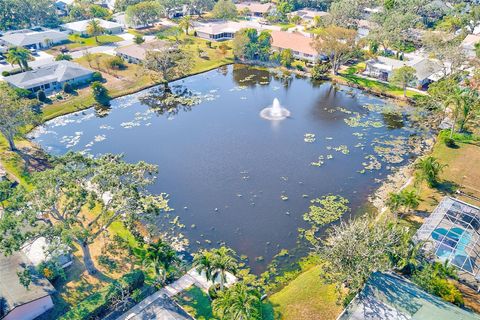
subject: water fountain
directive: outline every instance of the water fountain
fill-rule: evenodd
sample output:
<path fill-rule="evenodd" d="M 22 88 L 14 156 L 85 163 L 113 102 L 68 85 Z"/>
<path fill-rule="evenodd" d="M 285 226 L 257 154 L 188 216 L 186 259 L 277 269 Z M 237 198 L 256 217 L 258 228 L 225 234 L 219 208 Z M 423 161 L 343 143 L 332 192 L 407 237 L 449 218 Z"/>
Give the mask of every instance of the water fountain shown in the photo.
<path fill-rule="evenodd" d="M 271 106 L 263 109 L 260 113 L 260 116 L 265 119 L 274 121 L 275 120 L 282 120 L 290 116 L 290 111 L 280 105 L 278 98 L 275 98 Z"/>

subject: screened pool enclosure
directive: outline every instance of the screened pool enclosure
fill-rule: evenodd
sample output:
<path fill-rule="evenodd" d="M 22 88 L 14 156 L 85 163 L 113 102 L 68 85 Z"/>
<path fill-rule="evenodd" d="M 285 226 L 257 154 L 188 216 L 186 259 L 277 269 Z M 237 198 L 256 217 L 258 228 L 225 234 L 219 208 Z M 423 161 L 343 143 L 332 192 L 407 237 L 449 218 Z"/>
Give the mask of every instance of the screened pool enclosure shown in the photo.
<path fill-rule="evenodd" d="M 418 231 L 415 237 L 417 241 L 425 241 L 424 249 L 435 254 L 436 258 L 441 261 L 447 261 L 461 270 L 475 278 L 475 280 L 480 281 L 480 263 L 479 259 L 480 233 L 480 208 L 450 197 L 445 197 L 431 214 Z"/>

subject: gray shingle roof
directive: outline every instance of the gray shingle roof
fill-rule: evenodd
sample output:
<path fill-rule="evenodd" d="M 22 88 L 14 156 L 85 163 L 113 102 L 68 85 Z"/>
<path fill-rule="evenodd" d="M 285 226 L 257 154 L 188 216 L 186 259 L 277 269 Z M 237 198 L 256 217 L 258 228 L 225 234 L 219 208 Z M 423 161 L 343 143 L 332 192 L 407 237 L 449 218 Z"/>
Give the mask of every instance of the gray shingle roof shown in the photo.
<path fill-rule="evenodd" d="M 65 33 L 53 30 L 38 31 L 26 30 L 11 32 L 4 34 L 0 39 L 4 41 L 8 44 L 12 46 L 26 46 L 40 43 L 45 45 L 47 39 L 54 43 L 62 42 L 67 40 L 67 36 Z"/>
<path fill-rule="evenodd" d="M 63 24 L 62 27 L 66 29 L 81 33 L 81 32 L 85 32 L 89 23 L 92 19 L 87 19 L 89 20 L 84 20 Z M 118 23 L 101 19 L 94 19 L 98 21 L 101 26 L 105 29 L 109 30 L 110 29 L 122 28 L 122 25 Z"/>
<path fill-rule="evenodd" d="M 62 82 L 85 76 L 93 73 L 94 72 L 80 65 L 69 61 L 56 61 L 49 64 L 44 65 L 34 70 L 21 73 L 4 78 L 9 83 L 17 87 L 28 89 L 47 83 L 51 83 L 55 81 Z"/>
<path fill-rule="evenodd" d="M 55 290 L 48 280 L 42 277 L 35 277 L 27 289 L 19 281 L 17 273 L 30 263 L 23 253 L 19 252 L 7 257 L 0 253 L 0 299 L 2 299 L 3 307 L 3 311 L 7 313 L 17 307 L 42 298 L 55 292 Z"/>

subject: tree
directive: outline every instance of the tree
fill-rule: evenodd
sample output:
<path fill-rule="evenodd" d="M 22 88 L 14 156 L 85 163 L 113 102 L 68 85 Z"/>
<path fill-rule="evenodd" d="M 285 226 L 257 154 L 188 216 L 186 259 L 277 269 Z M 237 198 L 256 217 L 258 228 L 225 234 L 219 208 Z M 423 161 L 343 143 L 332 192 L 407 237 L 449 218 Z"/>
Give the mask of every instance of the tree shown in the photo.
<path fill-rule="evenodd" d="M 45 92 L 43 90 L 39 90 L 38 92 L 37 90 L 37 100 L 39 100 L 41 102 L 45 102 L 47 99 Z"/>
<path fill-rule="evenodd" d="M 89 13 L 90 16 L 94 18 L 99 18 L 103 19 L 107 18 L 111 15 L 110 10 L 99 5 L 93 4 L 91 5 L 90 5 L 88 9 Z"/>
<path fill-rule="evenodd" d="M 362 2 L 351 0 L 341 0 L 333 2 L 330 8 L 329 13 L 329 17 L 332 24 L 340 27 L 349 28 L 354 28 L 357 26 L 357 22 L 361 17 L 363 7 L 359 5 Z"/>
<path fill-rule="evenodd" d="M 237 16 L 237 10 L 235 4 L 230 0 L 220 0 L 214 5 L 212 13 L 214 18 L 225 20 L 232 20 L 236 18 Z"/>
<path fill-rule="evenodd" d="M 88 23 L 86 30 L 87 34 L 91 36 L 95 37 L 95 40 L 97 44 L 98 42 L 98 36 L 104 34 L 105 30 L 101 25 L 100 21 L 97 19 L 91 19 Z"/>
<path fill-rule="evenodd" d="M 200 274 L 204 273 L 207 280 L 208 281 L 213 281 L 214 260 L 214 256 L 212 252 L 205 250 L 203 250 L 198 253 L 194 254 L 194 257 L 193 264 L 199 274 Z"/>
<path fill-rule="evenodd" d="M 422 39 L 423 46 L 430 56 L 438 60 L 442 66 L 443 70 L 442 73 L 445 78 L 448 74 L 455 74 L 460 71 L 469 64 L 465 51 L 458 43 L 457 39 L 451 39 L 450 34 L 438 31 L 434 32 L 426 32 Z"/>
<path fill-rule="evenodd" d="M 452 139 L 458 119 L 460 113 L 467 101 L 465 95 L 465 91 L 457 86 L 451 88 L 450 94 L 447 96 L 445 102 L 444 100 L 446 111 L 447 109 L 451 112 L 452 118 L 452 122 L 450 134 L 450 139 Z"/>
<path fill-rule="evenodd" d="M 460 120 L 460 125 L 459 130 L 461 133 L 464 129 L 466 124 L 477 116 L 480 112 L 480 98 L 477 90 L 467 89 L 465 92 L 464 102 L 462 104 L 460 112 L 462 116 Z"/>
<path fill-rule="evenodd" d="M 390 81 L 395 84 L 399 86 L 403 89 L 403 96 L 406 97 L 407 90 L 407 86 L 412 84 L 417 78 L 416 75 L 416 70 L 412 67 L 408 66 L 404 66 L 402 67 L 394 70 L 390 78 Z"/>
<path fill-rule="evenodd" d="M 321 32 L 314 40 L 313 44 L 318 53 L 326 55 L 329 59 L 332 66 L 332 73 L 336 75 L 341 65 L 349 61 L 352 57 L 358 48 L 355 40 L 356 34 L 355 30 L 348 29 L 336 26 L 329 26 L 321 31 Z"/>
<path fill-rule="evenodd" d="M 71 55 L 67 54 L 59 53 L 61 54 L 59 54 L 55 57 L 55 61 L 63 61 L 61 60 L 71 61 L 73 59 Z"/>
<path fill-rule="evenodd" d="M 417 163 L 416 167 L 419 171 L 417 177 L 421 181 L 426 181 L 429 186 L 432 187 L 437 186 L 438 182 L 439 175 L 447 165 L 445 164 L 441 164 L 434 156 L 429 156 L 423 159 L 422 159 Z"/>
<path fill-rule="evenodd" d="M 401 211 L 407 213 L 412 209 L 418 207 L 419 203 L 419 198 L 417 193 L 413 190 L 409 191 L 405 189 L 397 193 L 390 193 L 386 203 L 389 208 L 393 214 L 397 214 L 397 212 Z"/>
<path fill-rule="evenodd" d="M 97 81 L 93 82 L 91 86 L 92 88 L 92 93 L 95 100 L 97 102 L 101 105 L 106 106 L 110 105 L 109 104 L 110 98 L 107 88 L 100 82 Z"/>
<path fill-rule="evenodd" d="M 5 83 L 0 83 L 0 133 L 2 133 L 7 140 L 11 151 L 18 151 L 18 150 L 13 139 L 23 137 L 25 133 L 24 128 L 29 126 L 33 126 L 39 123 L 39 115 L 34 112 L 32 108 L 32 102 L 22 98 L 17 94 L 15 90 L 10 87 Z"/>
<path fill-rule="evenodd" d="M 144 43 L 145 41 L 144 37 L 141 35 L 137 35 L 139 34 L 135 35 L 134 39 L 134 43 L 139 45 L 140 44 Z"/>
<path fill-rule="evenodd" d="M 200 18 L 203 13 L 204 12 L 212 10 L 214 6 L 215 2 L 214 0 L 190 0 L 188 5 L 192 13 L 193 14 L 197 14 Z"/>
<path fill-rule="evenodd" d="M 128 7 L 139 3 L 143 1 L 141 0 L 116 0 L 114 6 L 114 11 L 117 12 L 122 12 L 126 11 Z"/>
<path fill-rule="evenodd" d="M 136 26 L 151 26 L 160 19 L 162 11 L 162 7 L 158 2 L 154 1 L 147 1 L 145 2 L 141 2 L 137 4 L 129 6 L 128 7 L 125 13 L 126 19 L 129 25 Z"/>
<path fill-rule="evenodd" d="M 185 30 L 185 34 L 188 35 L 189 28 L 193 28 L 193 23 L 191 17 L 192 16 L 186 15 L 182 17 L 179 22 L 178 26 L 184 30 Z"/>
<path fill-rule="evenodd" d="M 271 43 L 271 36 L 269 32 L 263 30 L 259 35 L 257 30 L 252 28 L 247 28 L 239 30 L 235 35 L 233 42 L 233 50 L 234 54 L 237 59 L 253 60 L 268 61 L 270 57 Z"/>
<path fill-rule="evenodd" d="M 152 51 L 147 51 L 144 66 L 147 70 L 153 71 L 156 81 L 159 81 L 164 84 L 164 88 L 166 92 L 170 92 L 168 83 L 177 77 L 183 76 L 190 70 L 192 65 L 190 57 L 188 53 L 178 48 L 163 48 L 163 49 Z"/>
<path fill-rule="evenodd" d="M 282 50 L 280 54 L 280 63 L 285 67 L 289 68 L 294 60 L 292 50 L 288 49 L 284 50 Z"/>
<path fill-rule="evenodd" d="M 159 213 L 170 210 L 164 194 L 153 195 L 146 189 L 155 182 L 156 166 L 144 162 L 126 163 L 121 155 L 106 154 L 94 159 L 75 153 L 68 153 L 51 161 L 53 168 L 33 174 L 32 181 L 34 188 L 26 194 L 20 190 L 14 201 L 10 201 L 0 220 L 0 250 L 9 253 L 17 250 L 27 240 L 42 236 L 48 239 L 60 239 L 68 244 L 76 244 L 81 248 L 86 269 L 91 275 L 96 272 L 90 253 L 90 245 L 101 235 L 106 233 L 113 222 L 122 222 L 129 230 L 135 230 L 138 220 L 150 224 Z"/>
<path fill-rule="evenodd" d="M 28 61 L 31 56 L 30 51 L 22 47 L 12 47 L 7 51 L 6 58 L 6 59 L 12 66 L 17 63 L 22 71 L 26 71 L 29 69 L 28 62 Z"/>
<path fill-rule="evenodd" d="M 361 288 L 372 272 L 377 271 L 385 271 L 394 267 L 396 261 L 398 261 L 398 255 L 403 252 L 404 238 L 408 232 L 408 228 L 402 227 L 395 223 L 390 223 L 384 220 L 378 221 L 374 221 L 368 218 L 363 217 L 347 222 L 343 222 L 338 226 L 334 226 L 327 232 L 327 237 L 323 242 L 323 246 L 318 248 L 318 252 L 325 262 L 321 276 L 328 283 L 336 284 L 338 292 L 342 292 L 343 287 L 347 287 L 352 292 L 356 292 Z"/>
<path fill-rule="evenodd" d="M 219 248 L 212 250 L 214 258 L 213 261 L 213 273 L 212 275 L 213 279 L 219 278 L 220 282 L 220 288 L 223 292 L 224 286 L 227 280 L 226 272 L 229 272 L 235 274 L 237 270 L 238 263 L 234 256 L 235 252 L 231 249 L 223 246 Z"/>
<path fill-rule="evenodd" d="M 250 320 L 261 319 L 261 305 L 259 293 L 242 282 L 235 284 L 230 288 L 225 291 L 220 293 L 218 297 L 213 302 L 212 306 L 214 314 L 221 319 L 242 320 Z"/>
<path fill-rule="evenodd" d="M 180 261 L 175 251 L 166 243 L 160 240 L 155 242 L 148 245 L 146 249 L 141 250 L 142 262 L 143 266 L 153 270 L 156 276 L 159 283 L 164 284 L 168 276 L 174 268 Z"/>
<path fill-rule="evenodd" d="M 54 2 L 47 0 L 29 1 L 31 0 L 2 0 L 0 3 L 0 30 L 11 30 L 29 28 L 34 26 L 57 27 L 59 23 L 59 19 L 56 10 Z"/>

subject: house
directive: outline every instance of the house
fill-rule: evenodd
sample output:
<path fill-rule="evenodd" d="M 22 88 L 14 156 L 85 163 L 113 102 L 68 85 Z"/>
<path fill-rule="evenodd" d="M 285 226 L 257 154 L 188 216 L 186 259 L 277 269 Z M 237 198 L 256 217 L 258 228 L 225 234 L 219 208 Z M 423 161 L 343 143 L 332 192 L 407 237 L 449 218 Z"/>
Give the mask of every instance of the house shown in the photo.
<path fill-rule="evenodd" d="M 454 265 L 459 271 L 459 278 L 471 286 L 480 288 L 480 208 L 451 197 L 445 197 L 425 220 L 423 224 L 417 232 L 414 239 L 418 242 L 420 241 L 425 242 L 423 249 L 428 252 L 434 252 L 436 260 Z"/>
<path fill-rule="evenodd" d="M 362 291 L 352 300 L 337 320 L 419 320 L 424 319 L 447 320 L 480 320 L 480 316 L 472 312 L 460 308 L 426 292 L 416 285 L 408 280 L 396 274 L 376 272 L 371 275 Z"/>
<path fill-rule="evenodd" d="M 248 10 L 250 16 L 255 17 L 263 17 L 273 8 L 273 4 L 271 3 L 249 2 L 240 2 L 242 3 L 237 3 L 236 6 L 238 12 L 242 12 Z"/>
<path fill-rule="evenodd" d="M 475 46 L 476 45 L 480 42 L 480 35 L 468 34 L 465 38 L 460 45 L 465 51 L 468 57 L 472 58 L 476 57 Z"/>
<path fill-rule="evenodd" d="M 6 257 L 0 253 L 0 317 L 4 320 L 31 320 L 36 318 L 41 315 L 54 306 L 51 296 L 55 291 L 52 285 L 43 277 L 37 276 L 33 279 L 27 290 L 20 282 L 17 273 L 26 267 L 29 267 L 29 262 L 23 253 L 17 252 L 10 256 Z"/>
<path fill-rule="evenodd" d="M 272 37 L 272 49 L 279 51 L 289 49 L 292 51 L 294 58 L 303 60 L 314 61 L 320 57 L 316 49 L 312 46 L 313 38 L 304 35 L 300 33 L 296 33 L 281 31 L 272 31 L 271 35 Z"/>
<path fill-rule="evenodd" d="M 83 20 L 69 23 L 61 25 L 61 28 L 71 34 L 87 35 L 87 31 L 88 25 L 92 19 Z M 101 19 L 94 19 L 98 21 L 103 29 L 104 29 L 106 33 L 111 34 L 115 34 L 120 33 L 124 30 L 121 24 L 116 22 L 108 21 Z"/>
<path fill-rule="evenodd" d="M 363 74 L 367 76 L 376 78 L 384 81 L 388 81 L 393 73 L 393 71 L 404 66 L 409 66 L 415 69 L 416 73 L 416 86 L 421 87 L 426 86 L 432 82 L 437 81 L 443 77 L 444 69 L 440 63 L 434 60 L 417 56 L 410 60 L 399 60 L 381 56 L 366 62 L 366 69 Z"/>
<path fill-rule="evenodd" d="M 69 14 L 69 6 L 73 5 L 75 0 L 56 0 L 55 2 L 55 6 L 60 16 L 65 16 Z"/>
<path fill-rule="evenodd" d="M 140 44 L 134 44 L 117 48 L 115 49 L 116 55 L 131 63 L 141 64 L 145 59 L 147 51 L 151 51 L 160 50 L 166 48 L 170 48 L 173 46 L 170 42 L 161 40 L 155 40 L 153 41 L 147 42 Z"/>
<path fill-rule="evenodd" d="M 57 61 L 47 64 L 41 66 L 36 69 L 13 75 L 4 78 L 10 85 L 17 88 L 26 89 L 35 92 L 39 90 L 42 90 L 48 93 L 62 89 L 64 84 L 68 82 L 73 85 L 76 85 L 89 82 L 92 77 L 94 72 L 73 62 L 64 60 L 62 61 Z"/>
<path fill-rule="evenodd" d="M 315 17 L 319 17 L 322 18 L 327 16 L 330 14 L 327 12 L 309 9 L 302 9 L 300 10 L 294 11 L 290 13 L 289 14 L 289 18 L 293 17 L 294 16 L 299 16 L 302 20 L 307 22 L 308 23 L 312 23 L 315 19 Z"/>
<path fill-rule="evenodd" d="M 229 21 L 227 22 L 213 22 L 204 24 L 200 24 L 194 28 L 197 36 L 204 39 L 216 41 L 230 40 L 234 38 L 235 33 L 241 29 L 247 27 L 237 22 Z"/>
<path fill-rule="evenodd" d="M 32 48 L 37 50 L 47 48 L 53 45 L 64 43 L 68 40 L 66 34 L 62 32 L 54 30 L 46 29 L 42 29 L 39 31 L 30 30 L 26 29 L 27 30 L 20 30 L 7 32 L 0 37 L 0 43 L 7 46 L 19 46 L 24 47 L 29 49 Z"/>

